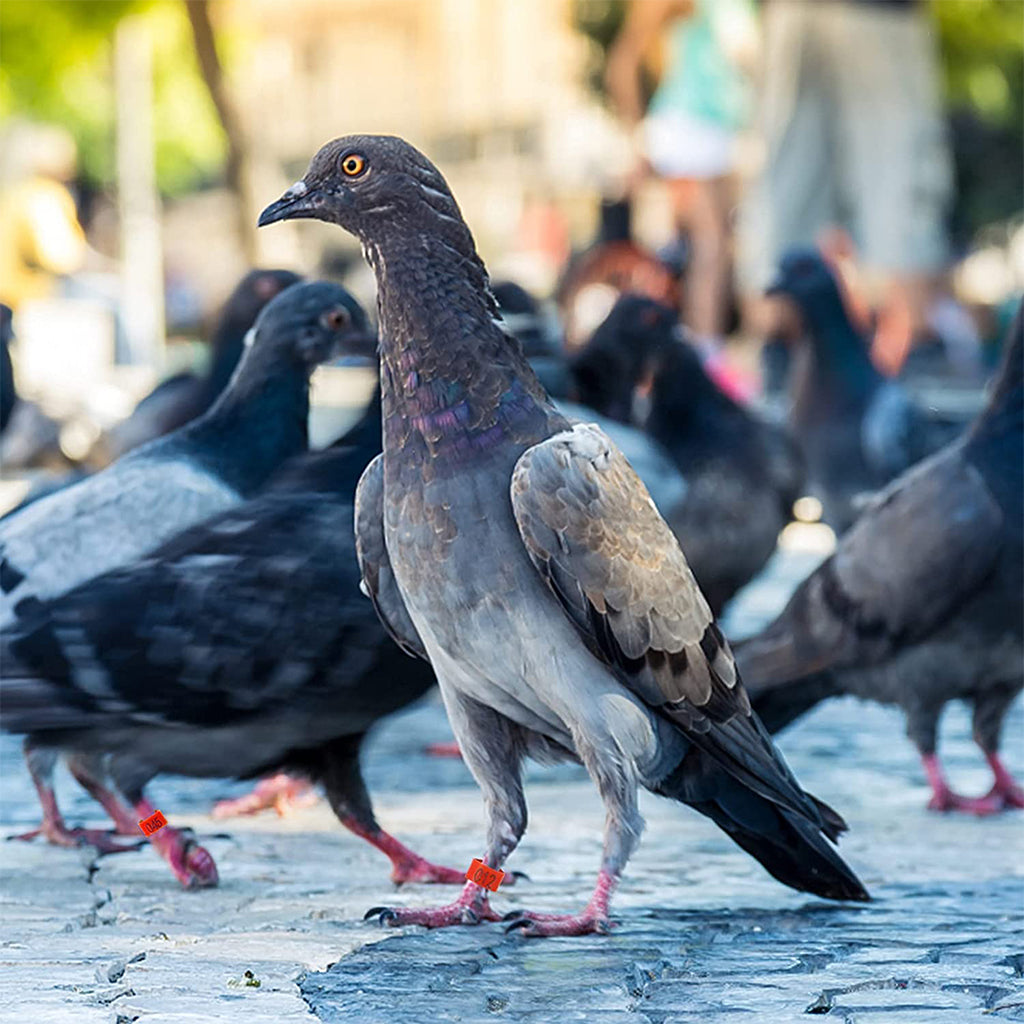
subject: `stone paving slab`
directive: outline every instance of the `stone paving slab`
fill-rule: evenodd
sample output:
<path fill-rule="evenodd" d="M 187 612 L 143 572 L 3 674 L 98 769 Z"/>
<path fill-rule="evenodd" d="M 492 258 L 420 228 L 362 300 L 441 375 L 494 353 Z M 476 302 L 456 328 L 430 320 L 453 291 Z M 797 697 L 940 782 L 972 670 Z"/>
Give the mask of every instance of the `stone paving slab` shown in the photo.
<path fill-rule="evenodd" d="M 242 791 L 244 785 L 158 779 L 152 795 L 173 824 L 192 824 L 221 867 L 221 886 L 201 893 L 184 893 L 151 849 L 96 860 L 90 852 L 0 841 L 0 1021 L 50 1024 L 335 1022 L 562 1021 L 745 1024 L 826 1019 L 863 1024 L 971 1024 L 1024 1017 L 1024 814 L 985 820 L 927 813 L 927 789 L 897 712 L 844 699 L 818 709 L 780 739 L 802 784 L 840 809 L 852 827 L 841 848 L 877 898 L 871 906 L 830 906 L 779 886 L 710 824 L 686 808 L 646 795 L 641 805 L 649 827 L 612 907 L 620 926 L 607 938 L 525 940 L 495 925 L 430 932 L 415 927 L 396 932 L 360 920 L 367 907 L 390 902 L 423 906 L 451 896 L 450 888 L 390 885 L 383 857 L 341 829 L 323 804 L 293 814 L 220 823 L 205 815 L 214 799 Z M 461 762 L 425 759 L 423 745 L 449 736 L 440 704 L 430 699 L 385 723 L 367 745 L 365 770 L 383 824 L 432 859 L 462 868 L 480 853 L 484 821 L 479 793 Z M 573 910 L 587 899 L 600 853 L 603 813 L 594 789 L 580 768 L 528 770 L 530 827 L 510 866 L 531 877 L 494 897 L 499 909 Z M 15 739 L 0 736 L 0 821 L 4 835 L 30 827 L 38 813 Z M 970 793 L 988 788 L 987 771 L 971 741 L 967 712 L 954 707 L 944 723 L 942 750 L 956 786 Z M 785 554 L 734 613 L 734 629 L 755 628 L 810 566 L 805 552 L 800 562 Z M 63 777 L 59 789 L 70 821 L 101 825 L 94 805 Z M 1018 703 L 1008 723 L 1007 758 L 1018 774 L 1024 767 L 1024 713 Z"/>

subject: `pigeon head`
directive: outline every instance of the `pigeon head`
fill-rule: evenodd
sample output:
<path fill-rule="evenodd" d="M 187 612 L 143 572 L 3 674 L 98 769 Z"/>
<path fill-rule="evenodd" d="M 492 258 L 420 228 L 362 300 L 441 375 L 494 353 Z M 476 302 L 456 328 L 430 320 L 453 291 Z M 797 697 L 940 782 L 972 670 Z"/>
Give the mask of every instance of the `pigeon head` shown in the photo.
<path fill-rule="evenodd" d="M 214 346 L 229 345 L 236 339 L 241 340 L 253 325 L 258 315 L 265 305 L 284 290 L 303 279 L 297 274 L 287 270 L 271 269 L 255 269 L 248 272 L 238 283 L 224 305 L 213 340 Z"/>
<path fill-rule="evenodd" d="M 258 224 L 262 226 L 287 219 L 310 218 L 337 224 L 364 241 L 376 242 L 384 235 L 404 226 L 414 233 L 430 223 L 449 231 L 458 227 L 468 236 L 457 204 L 442 175 L 426 157 L 402 139 L 390 136 L 352 135 L 333 140 L 322 147 L 313 158 L 305 175 L 262 212 Z"/>
<path fill-rule="evenodd" d="M 606 318 L 597 328 L 589 341 L 572 361 L 575 400 L 624 423 L 632 421 L 637 389 L 647 390 L 661 353 L 675 344 L 679 333 L 678 316 L 673 309 L 645 296 L 627 293 L 620 297 Z"/>
<path fill-rule="evenodd" d="M 372 346 L 374 337 L 365 313 L 353 296 L 338 284 L 320 281 L 296 284 L 285 289 L 265 306 L 256 320 L 250 344 L 264 348 L 310 368 L 338 355 L 365 352 L 367 346 Z"/>
<path fill-rule="evenodd" d="M 802 318 L 810 329 L 821 329 L 838 319 L 846 320 L 845 308 L 838 283 L 833 271 L 818 250 L 811 248 L 794 248 L 785 253 L 779 263 L 775 278 L 766 290 L 766 295 L 783 297 L 796 304 Z"/>

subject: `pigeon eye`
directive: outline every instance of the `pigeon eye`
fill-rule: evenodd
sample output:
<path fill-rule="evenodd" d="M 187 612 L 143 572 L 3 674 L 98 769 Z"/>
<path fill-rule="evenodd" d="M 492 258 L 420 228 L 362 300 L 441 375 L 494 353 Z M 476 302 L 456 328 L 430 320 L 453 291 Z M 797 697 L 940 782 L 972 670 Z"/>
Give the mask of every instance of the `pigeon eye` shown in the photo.
<path fill-rule="evenodd" d="M 342 307 L 338 307 L 324 313 L 320 320 L 323 326 L 330 330 L 335 331 L 345 326 L 350 320 L 350 316 L 347 310 Z"/>
<path fill-rule="evenodd" d="M 350 154 L 342 160 L 341 167 L 344 174 L 350 177 L 355 177 L 362 173 L 365 168 L 366 164 L 365 158 L 358 154 Z"/>

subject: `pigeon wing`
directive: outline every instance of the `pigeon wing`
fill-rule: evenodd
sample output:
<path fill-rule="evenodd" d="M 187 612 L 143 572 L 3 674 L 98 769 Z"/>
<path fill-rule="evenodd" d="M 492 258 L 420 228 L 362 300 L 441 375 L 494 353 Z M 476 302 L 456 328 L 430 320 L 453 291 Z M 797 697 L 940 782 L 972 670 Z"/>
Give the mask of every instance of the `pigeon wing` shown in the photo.
<path fill-rule="evenodd" d="M 680 547 L 633 469 L 607 436 L 594 424 L 579 424 L 525 451 L 515 466 L 511 486 L 512 508 L 528 555 L 593 653 L 609 667 L 618 679 L 654 709 L 675 723 L 692 741 L 736 777 L 767 798 L 818 817 L 754 715 L 737 675 L 732 654 L 699 590 Z"/>
<path fill-rule="evenodd" d="M 369 464 L 361 476 L 356 492 L 355 511 L 356 548 L 362 579 L 362 589 L 370 599 L 386 631 L 407 654 L 428 660 L 424 645 L 408 612 L 394 576 L 384 536 L 383 502 L 383 455 L 379 454 Z"/>
<path fill-rule="evenodd" d="M 1004 516 L 980 474 L 955 447 L 917 465 L 877 495 L 841 540 L 835 553 L 800 586 L 779 618 L 761 634 L 738 647 L 745 674 L 755 688 L 788 681 L 826 669 L 878 662 L 903 644 L 922 639 L 949 617 L 980 586 L 998 562 Z"/>

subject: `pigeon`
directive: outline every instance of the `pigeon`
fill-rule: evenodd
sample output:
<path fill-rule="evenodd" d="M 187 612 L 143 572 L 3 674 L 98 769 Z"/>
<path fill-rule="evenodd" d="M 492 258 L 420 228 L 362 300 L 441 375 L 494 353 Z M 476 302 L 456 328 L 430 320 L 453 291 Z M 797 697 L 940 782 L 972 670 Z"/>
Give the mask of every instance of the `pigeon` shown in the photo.
<path fill-rule="evenodd" d="M 1024 309 L 1018 313 L 993 390 L 985 408 L 965 436 L 906 472 L 874 498 L 831 556 L 801 584 L 782 613 L 762 633 L 737 646 L 737 658 L 750 689 L 752 703 L 769 729 L 776 732 L 827 697 L 846 693 L 900 707 L 906 716 L 908 735 L 920 753 L 932 792 L 930 809 L 984 814 L 1024 804 L 1024 794 L 998 757 L 1000 731 L 1007 710 L 1024 684 L 1024 480 Z M 973 704 L 974 736 L 996 776 L 992 791 L 982 798 L 965 798 L 950 790 L 936 753 L 937 726 L 946 702 L 959 699 Z"/>
<path fill-rule="evenodd" d="M 7 625 L 26 598 L 51 598 L 94 576 L 133 560 L 173 534 L 252 495 L 286 459 L 306 449 L 309 377 L 317 364 L 332 356 L 342 336 L 368 331 L 364 313 L 352 297 L 339 286 L 323 282 L 292 286 L 265 308 L 256 324 L 253 343 L 224 393 L 205 415 L 177 431 L 133 451 L 109 467 L 71 487 L 40 500 L 0 522 L 0 625 Z"/>
<path fill-rule="evenodd" d="M 492 290 L 507 329 L 519 341 L 528 360 L 549 394 L 556 398 L 567 396 L 569 384 L 568 368 L 560 339 L 553 337 L 540 304 L 530 293 L 513 281 L 500 281 L 493 284 Z"/>
<path fill-rule="evenodd" d="M 226 386 L 243 352 L 243 341 L 263 307 L 279 293 L 302 279 L 297 274 L 284 270 L 255 269 L 247 273 L 237 285 L 225 305 L 211 341 L 211 361 L 203 376 L 190 371 L 179 373 L 162 381 L 136 407 L 132 414 L 106 432 L 101 442 L 107 461 L 115 459 L 141 444 L 180 428 L 206 411 Z"/>
<path fill-rule="evenodd" d="M 833 273 L 820 253 L 814 249 L 792 249 L 782 258 L 776 279 L 767 290 L 769 295 L 782 296 L 797 305 L 803 336 L 792 367 L 790 426 L 805 455 L 811 492 L 821 501 L 824 521 L 841 535 L 858 515 L 860 497 L 880 488 L 906 469 L 953 439 L 957 430 L 928 416 L 914 403 L 901 383 L 883 377 L 869 358 L 868 345 L 850 319 Z"/>
<path fill-rule="evenodd" d="M 5 430 L 18 401 L 18 397 L 9 346 L 13 337 L 11 308 L 4 304 L 0 304 L 0 434 Z"/>
<path fill-rule="evenodd" d="M 356 541 L 364 585 L 387 629 L 406 650 L 425 652 L 434 669 L 456 740 L 483 793 L 489 821 L 483 864 L 499 870 L 523 834 L 527 818 L 520 773 L 522 757 L 582 762 L 595 782 L 607 807 L 604 853 L 592 900 L 578 915 L 519 915 L 512 925 L 530 935 L 575 935 L 608 930 L 610 898 L 641 830 L 638 785 L 689 804 L 715 822 L 787 885 L 831 898 L 867 899 L 865 888 L 829 844 L 846 825 L 838 814 L 802 790 L 748 705 L 729 650 L 670 530 L 621 453 L 596 425 L 570 425 L 551 403 L 513 337 L 504 330 L 474 241 L 443 176 L 417 149 L 396 137 L 357 135 L 331 141 L 315 155 L 304 177 L 261 213 L 260 226 L 303 216 L 333 222 L 357 236 L 378 282 L 384 453 L 368 465 L 356 492 Z M 376 908 L 368 912 L 393 925 L 416 923 L 434 927 L 498 919 L 485 889 L 470 879 L 454 902 L 434 909 Z"/>
<path fill-rule="evenodd" d="M 778 534 L 792 518 L 792 506 L 803 490 L 803 463 L 797 446 L 783 429 L 760 420 L 722 392 L 708 376 L 694 347 L 681 338 L 676 311 L 644 296 L 627 294 L 620 298 L 609 315 L 571 364 L 578 398 L 583 403 L 624 422 L 635 422 L 668 453 L 687 484 L 682 500 L 670 507 L 656 501 L 658 508 L 678 540 L 712 613 L 718 616 L 728 601 L 762 570 L 776 548 Z"/>
<path fill-rule="evenodd" d="M 422 696 L 435 682 L 427 662 L 407 656 L 390 640 L 361 591 L 353 531 L 353 501 L 357 482 L 368 461 L 380 451 L 380 404 L 376 400 L 360 423 L 333 447 L 295 459 L 260 496 L 185 531 L 136 563 L 104 574 L 41 606 L 3 636 L 3 728 L 27 735 L 33 757 L 66 750 L 74 776 L 105 806 L 121 832 L 139 836 L 137 821 L 154 813 L 143 788 L 158 772 L 201 777 L 252 777 L 280 768 L 323 783 L 340 822 L 390 857 L 395 882 L 462 882 L 465 873 L 432 865 L 379 828 L 360 772 L 358 751 L 372 723 Z M 167 825 L 151 841 L 186 888 L 215 884 L 218 876 L 212 857 L 185 832 Z"/>

